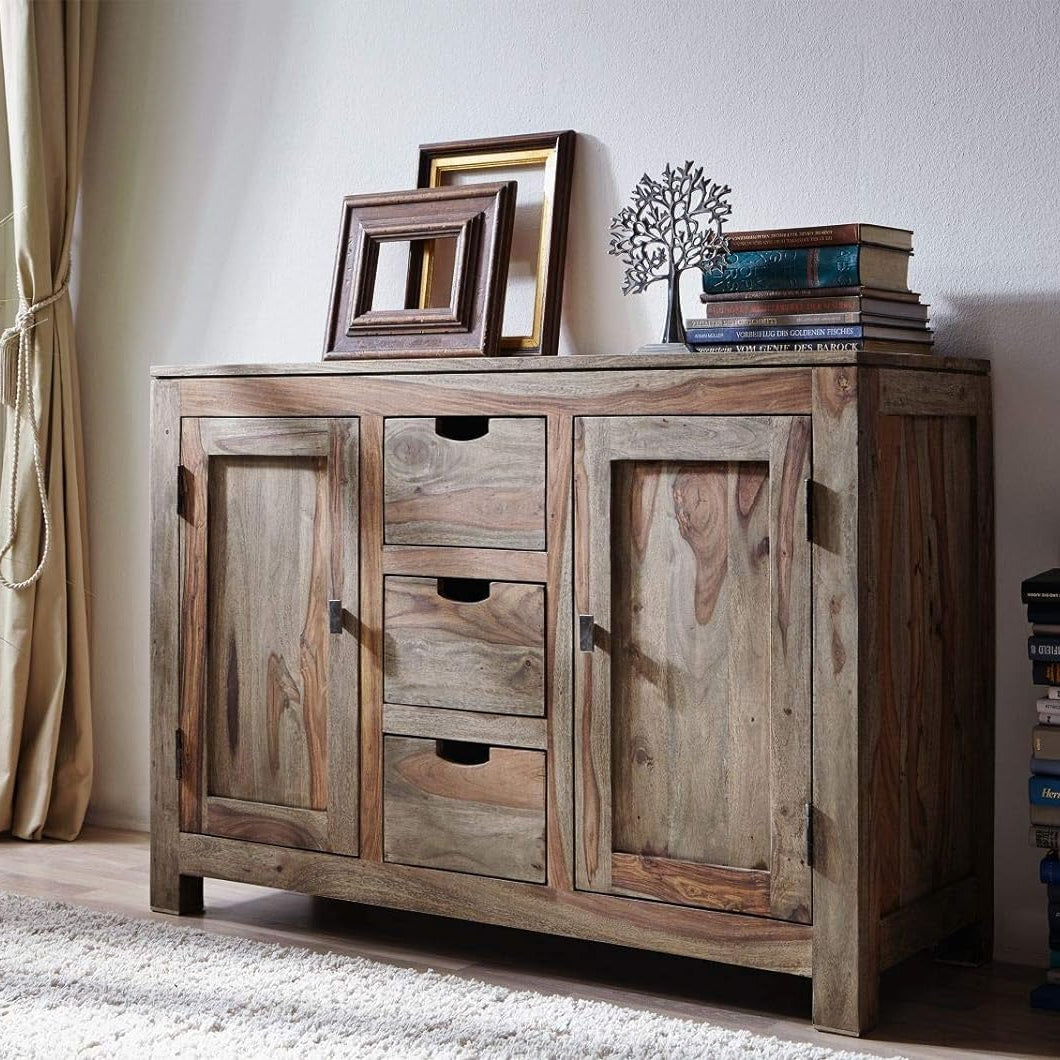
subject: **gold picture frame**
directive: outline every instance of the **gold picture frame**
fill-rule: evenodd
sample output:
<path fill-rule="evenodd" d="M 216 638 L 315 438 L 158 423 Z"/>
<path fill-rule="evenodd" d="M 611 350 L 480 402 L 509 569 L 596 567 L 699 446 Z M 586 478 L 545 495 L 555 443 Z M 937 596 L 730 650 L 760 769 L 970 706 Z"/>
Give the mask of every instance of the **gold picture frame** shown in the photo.
<path fill-rule="evenodd" d="M 575 137 L 571 130 L 517 136 L 427 144 L 420 147 L 417 185 L 422 188 L 444 187 L 451 176 L 481 173 L 484 181 L 496 179 L 496 171 L 517 172 L 522 169 L 542 172 L 540 230 L 537 251 L 531 326 L 527 334 L 501 334 L 500 352 L 527 355 L 556 355 L 558 346 Z M 406 305 L 423 309 L 431 304 L 435 262 L 432 244 L 425 240 L 410 257 L 406 294 Z"/>

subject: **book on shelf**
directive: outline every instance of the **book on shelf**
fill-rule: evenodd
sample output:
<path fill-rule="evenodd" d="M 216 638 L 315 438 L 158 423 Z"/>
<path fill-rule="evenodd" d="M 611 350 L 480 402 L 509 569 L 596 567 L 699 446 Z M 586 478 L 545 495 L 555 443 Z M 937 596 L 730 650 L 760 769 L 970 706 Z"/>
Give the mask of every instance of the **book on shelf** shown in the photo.
<path fill-rule="evenodd" d="M 1060 602 L 1054 604 L 1044 603 L 1027 603 L 1027 609 L 1028 621 L 1034 626 L 1060 625 Z"/>
<path fill-rule="evenodd" d="M 1042 806 L 1052 808 L 1060 808 L 1060 784 L 1054 779 L 1049 777 L 1031 776 L 1028 783 L 1030 803 L 1034 806 Z M 1060 877 L 1056 881 L 1044 880 L 1042 882 L 1060 882 Z"/>
<path fill-rule="evenodd" d="M 1060 639 L 1060 624 L 1034 624 L 1032 627 L 1032 636 L 1048 636 Z"/>
<path fill-rule="evenodd" d="M 1032 666 L 1032 680 L 1034 684 L 1039 685 L 1060 686 L 1060 662 L 1053 662 L 1033 661 Z"/>
<path fill-rule="evenodd" d="M 1030 808 L 1030 825 L 1040 827 L 1055 827 L 1060 826 L 1060 806 L 1055 806 L 1032 804 Z"/>
<path fill-rule="evenodd" d="M 1053 851 L 1042 858 L 1039 865 L 1040 875 L 1040 882 L 1049 886 L 1060 885 L 1060 858 L 1058 858 L 1057 852 Z"/>
<path fill-rule="evenodd" d="M 726 234 L 730 248 L 733 252 L 761 248 L 804 248 L 818 246 L 857 244 L 876 245 L 911 252 L 913 232 L 906 229 L 863 223 L 846 223 L 838 225 L 808 226 L 774 229 L 733 231 Z"/>
<path fill-rule="evenodd" d="M 878 246 L 853 244 L 788 249 L 739 251 L 727 257 L 724 270 L 703 272 L 703 292 L 779 290 L 853 286 L 864 286 L 901 291 L 908 290 L 909 252 Z"/>
<path fill-rule="evenodd" d="M 916 329 L 919 335 L 922 331 L 922 325 L 918 322 L 857 312 L 800 313 L 792 312 L 782 314 L 754 316 L 729 316 L 717 315 L 700 318 L 691 318 L 685 321 L 686 328 L 759 327 L 801 325 L 849 325 L 864 324 L 888 327 Z"/>
<path fill-rule="evenodd" d="M 1060 948 L 1050 950 L 1050 969 L 1060 969 Z"/>
<path fill-rule="evenodd" d="M 1047 850 L 1056 850 L 1060 845 L 1060 825 L 1038 825 L 1031 823 L 1029 830 L 1029 841 L 1031 846 Z"/>
<path fill-rule="evenodd" d="M 814 314 L 849 313 L 889 319 L 895 318 L 920 323 L 928 321 L 928 304 L 887 297 L 898 292 L 870 292 L 860 288 L 861 294 L 833 295 L 828 291 L 778 292 L 767 292 L 771 297 L 757 294 L 750 296 L 742 292 L 700 296 L 708 320 L 731 316 L 752 318 L 781 316 L 788 314 Z"/>
<path fill-rule="evenodd" d="M 874 325 L 850 324 L 820 325 L 793 324 L 784 326 L 694 327 L 687 330 L 687 340 L 693 344 L 720 344 L 762 341 L 779 342 L 872 339 L 901 341 L 926 344 L 933 342 L 933 333 L 926 329 L 912 329 Z"/>
<path fill-rule="evenodd" d="M 1038 725 L 1032 731 L 1032 754 L 1039 759 L 1060 760 L 1060 730 L 1046 726 Z"/>
<path fill-rule="evenodd" d="M 1060 760 L 1043 758 L 1032 756 L 1030 760 L 1030 771 L 1034 774 L 1040 776 L 1045 776 L 1060 777 Z"/>
<path fill-rule="evenodd" d="M 825 297 L 858 296 L 885 300 L 889 302 L 920 303 L 920 293 L 904 290 L 893 290 L 854 285 L 838 287 L 824 287 L 801 289 L 784 288 L 771 290 L 739 291 L 702 291 L 699 296 L 701 302 L 708 304 L 719 302 L 743 300 L 803 299 L 817 299 Z"/>
<path fill-rule="evenodd" d="M 693 351 L 720 354 L 816 352 L 827 352 L 846 353 L 857 352 L 886 354 L 903 353 L 924 354 L 925 343 L 902 342 L 862 338 L 858 340 L 839 340 L 812 342 L 767 342 L 720 344 L 716 343 L 695 343 L 689 340 L 688 344 Z M 661 345 L 658 352 L 671 353 L 673 348 L 668 345 Z M 651 346 L 641 348 L 646 352 L 653 352 Z"/>
<path fill-rule="evenodd" d="M 1060 637 L 1054 636 L 1033 634 L 1028 640 L 1028 655 L 1031 660 L 1060 661 Z"/>
<path fill-rule="evenodd" d="M 1053 568 L 1024 580 L 1021 587 L 1021 597 L 1024 604 L 1052 603 L 1055 607 L 1060 607 L 1060 568 Z M 1029 614 L 1028 616 L 1032 623 L 1037 620 Z"/>

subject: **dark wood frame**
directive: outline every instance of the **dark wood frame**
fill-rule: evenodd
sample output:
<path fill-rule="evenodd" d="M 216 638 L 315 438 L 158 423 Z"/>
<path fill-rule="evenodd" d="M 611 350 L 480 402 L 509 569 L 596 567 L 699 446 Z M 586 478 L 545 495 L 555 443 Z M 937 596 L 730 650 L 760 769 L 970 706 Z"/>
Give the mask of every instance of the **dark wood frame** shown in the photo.
<path fill-rule="evenodd" d="M 514 136 L 442 142 L 420 145 L 417 184 L 420 188 L 432 188 L 432 169 L 435 163 L 448 158 L 478 155 L 483 157 L 482 172 L 488 172 L 490 166 L 506 164 L 495 159 L 500 154 L 537 150 L 553 152 L 551 182 L 546 181 L 546 194 L 551 204 L 547 235 L 542 242 L 542 253 L 539 265 L 534 329 L 540 335 L 537 343 L 528 342 L 533 336 L 501 336 L 500 349 L 502 353 L 533 355 L 557 355 L 558 346 L 576 133 L 572 129 Z M 419 305 L 423 281 L 424 259 L 422 244 L 414 245 L 410 259 L 405 305 Z"/>
<path fill-rule="evenodd" d="M 426 189 L 345 197 L 343 208 L 324 352 L 324 360 L 366 357 L 493 355 L 496 351 L 500 333 L 512 233 L 517 182 L 511 181 L 452 188 Z M 407 299 L 404 310 L 375 310 L 371 308 L 381 242 L 409 241 L 414 253 L 427 240 L 455 237 L 456 249 L 452 295 L 448 307 L 420 309 Z"/>

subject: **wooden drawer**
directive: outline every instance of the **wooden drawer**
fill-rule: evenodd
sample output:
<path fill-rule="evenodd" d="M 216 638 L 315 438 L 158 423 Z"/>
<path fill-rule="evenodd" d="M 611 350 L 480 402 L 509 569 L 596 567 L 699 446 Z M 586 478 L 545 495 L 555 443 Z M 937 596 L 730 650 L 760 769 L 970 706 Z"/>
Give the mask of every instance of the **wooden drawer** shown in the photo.
<path fill-rule="evenodd" d="M 544 710 L 544 585 L 471 579 L 388 576 L 385 580 L 384 641 L 384 697 L 386 702 L 504 714 L 543 716 Z"/>
<path fill-rule="evenodd" d="M 545 752 L 452 741 L 388 735 L 384 740 L 385 775 L 384 794 L 384 857 L 387 861 L 537 883 L 545 883 L 546 831 Z"/>
<path fill-rule="evenodd" d="M 452 416 L 433 418 L 387 418 L 384 450 L 385 542 L 392 544 L 468 546 L 539 550 L 546 547 L 545 526 L 546 430 L 544 418 L 495 418 L 480 416 Z"/>

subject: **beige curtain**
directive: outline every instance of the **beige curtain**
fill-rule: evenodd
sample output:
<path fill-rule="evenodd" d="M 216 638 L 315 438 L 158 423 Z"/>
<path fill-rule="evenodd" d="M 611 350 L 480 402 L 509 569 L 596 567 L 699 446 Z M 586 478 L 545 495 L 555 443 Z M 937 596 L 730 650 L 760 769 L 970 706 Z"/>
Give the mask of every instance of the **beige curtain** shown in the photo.
<path fill-rule="evenodd" d="M 70 295 L 65 292 L 82 161 L 98 8 L 95 0 L 0 0 L 0 26 L 10 157 L 15 259 L 0 266 L 13 269 L 22 299 L 24 332 L 33 402 L 23 401 L 22 411 L 4 408 L 5 441 L 0 496 L 0 548 L 9 536 L 8 490 L 14 468 L 13 430 L 22 423 L 17 472 L 17 536 L 12 550 L 0 563 L 0 572 L 10 583 L 29 579 L 37 567 L 44 547 L 43 521 L 34 466 L 29 404 L 35 407 L 51 527 L 49 554 L 38 579 L 23 589 L 0 588 L 0 829 L 24 838 L 75 838 L 81 829 L 90 791 L 92 771 L 88 629 L 89 608 L 83 450 Z M 15 363 L 18 341 L 5 347 L 9 365 Z M 24 311 L 59 293 L 61 297 L 33 313 Z"/>

